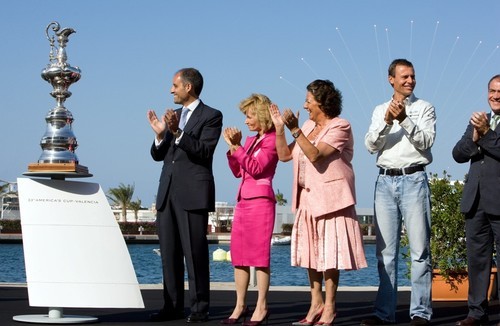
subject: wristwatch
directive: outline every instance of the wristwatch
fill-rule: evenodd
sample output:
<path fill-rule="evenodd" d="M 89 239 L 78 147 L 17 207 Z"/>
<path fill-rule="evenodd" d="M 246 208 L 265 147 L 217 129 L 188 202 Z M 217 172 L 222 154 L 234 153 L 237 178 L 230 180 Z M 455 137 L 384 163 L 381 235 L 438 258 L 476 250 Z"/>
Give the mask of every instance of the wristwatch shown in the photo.
<path fill-rule="evenodd" d="M 179 138 L 182 133 L 182 130 L 180 129 L 176 129 L 178 130 L 173 133 L 173 134 L 175 138 Z"/>
<path fill-rule="evenodd" d="M 292 133 L 292 137 L 295 139 L 297 139 L 302 133 L 301 129 L 298 129 L 298 130 Z"/>

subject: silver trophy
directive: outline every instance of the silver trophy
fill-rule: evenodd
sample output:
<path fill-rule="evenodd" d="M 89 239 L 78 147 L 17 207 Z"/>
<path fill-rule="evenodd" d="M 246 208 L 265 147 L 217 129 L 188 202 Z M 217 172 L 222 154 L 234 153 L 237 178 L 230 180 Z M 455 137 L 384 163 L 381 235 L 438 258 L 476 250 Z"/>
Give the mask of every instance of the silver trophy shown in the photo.
<path fill-rule="evenodd" d="M 45 172 L 50 173 L 55 172 L 88 174 L 88 168 L 78 164 L 80 163 L 75 153 L 78 144 L 72 129 L 73 117 L 72 113 L 64 106 L 65 100 L 73 94 L 68 90 L 71 85 L 79 80 L 81 76 L 81 70 L 77 67 L 73 67 L 67 62 L 66 45 L 68 41 L 68 37 L 76 31 L 71 28 L 66 28 L 60 29 L 59 23 L 55 22 L 51 22 L 46 29 L 46 36 L 50 43 L 49 63 L 46 68 L 42 70 L 41 77 L 52 85 L 53 91 L 49 94 L 56 99 L 56 107 L 49 111 L 45 118 L 47 125 L 46 131 L 41 140 L 40 145 L 43 151 L 37 163 L 33 163 L 28 166 L 28 171 L 33 172 Z M 59 46 L 54 45 L 56 36 Z M 48 35 L 51 28 L 54 35 Z"/>

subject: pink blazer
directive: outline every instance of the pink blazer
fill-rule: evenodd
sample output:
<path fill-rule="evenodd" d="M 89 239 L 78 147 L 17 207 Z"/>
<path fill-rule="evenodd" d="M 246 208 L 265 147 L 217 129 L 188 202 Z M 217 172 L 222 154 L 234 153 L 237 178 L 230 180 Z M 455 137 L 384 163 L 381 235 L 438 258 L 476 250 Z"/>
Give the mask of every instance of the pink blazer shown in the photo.
<path fill-rule="evenodd" d="M 305 207 L 312 216 L 317 217 L 343 209 L 356 203 L 355 192 L 355 179 L 351 161 L 353 157 L 353 148 L 354 142 L 350 123 L 342 118 L 336 117 L 326 126 L 321 131 L 315 141 L 315 145 L 320 142 L 325 142 L 339 151 L 334 154 L 325 158 L 314 164 L 304 157 L 305 163 L 305 191 L 309 192 L 311 207 Z M 296 143 L 292 151 L 293 158 L 293 171 L 294 179 L 292 193 L 292 210 L 295 212 L 300 204 L 298 198 L 298 157 L 301 150 Z M 315 123 L 311 120 L 307 120 L 301 129 L 306 136 L 314 129 Z"/>
<path fill-rule="evenodd" d="M 237 195 L 237 200 L 244 199 L 250 199 L 260 197 L 266 197 L 274 201 L 276 201 L 273 189 L 272 182 L 275 173 L 278 160 L 275 143 L 276 135 L 274 130 L 266 132 L 259 140 L 256 136 L 247 137 L 244 145 L 231 155 L 227 152 L 228 163 L 231 170 L 235 177 L 242 178 Z"/>

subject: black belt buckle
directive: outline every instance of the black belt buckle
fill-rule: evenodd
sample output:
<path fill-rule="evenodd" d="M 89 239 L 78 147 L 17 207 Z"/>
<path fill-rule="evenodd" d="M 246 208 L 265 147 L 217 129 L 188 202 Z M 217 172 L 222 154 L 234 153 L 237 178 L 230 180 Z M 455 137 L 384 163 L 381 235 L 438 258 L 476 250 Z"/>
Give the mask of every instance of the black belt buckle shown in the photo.
<path fill-rule="evenodd" d="M 405 175 L 412 174 L 419 171 L 424 171 L 424 166 L 422 165 L 415 165 L 417 166 L 412 166 L 404 168 L 398 168 L 386 169 L 380 168 L 379 173 L 379 174 L 391 176 L 400 176 Z"/>

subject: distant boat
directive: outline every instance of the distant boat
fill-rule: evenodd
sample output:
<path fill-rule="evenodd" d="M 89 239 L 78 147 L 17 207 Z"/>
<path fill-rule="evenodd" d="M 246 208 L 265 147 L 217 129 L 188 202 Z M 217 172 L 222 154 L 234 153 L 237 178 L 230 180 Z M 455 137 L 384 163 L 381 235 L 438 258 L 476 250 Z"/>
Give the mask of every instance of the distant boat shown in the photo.
<path fill-rule="evenodd" d="M 291 237 L 289 236 L 281 237 L 277 236 L 271 239 L 271 245 L 290 245 L 291 243 Z"/>

